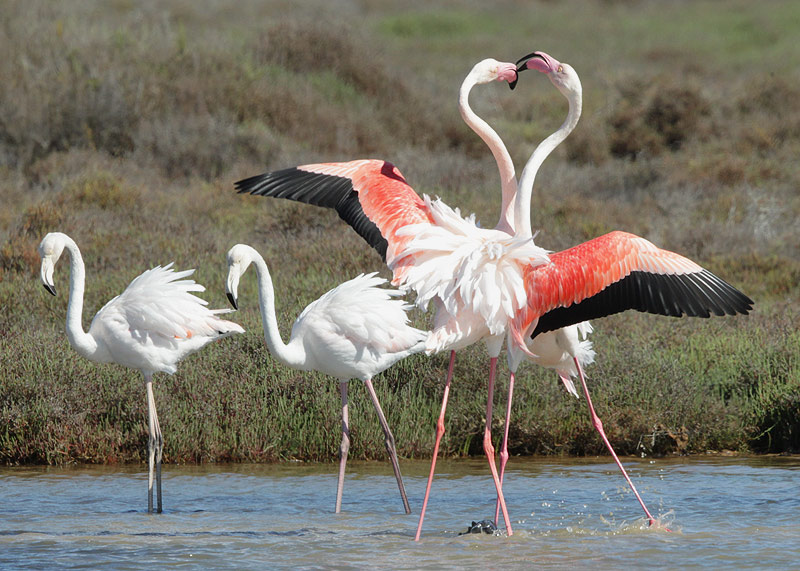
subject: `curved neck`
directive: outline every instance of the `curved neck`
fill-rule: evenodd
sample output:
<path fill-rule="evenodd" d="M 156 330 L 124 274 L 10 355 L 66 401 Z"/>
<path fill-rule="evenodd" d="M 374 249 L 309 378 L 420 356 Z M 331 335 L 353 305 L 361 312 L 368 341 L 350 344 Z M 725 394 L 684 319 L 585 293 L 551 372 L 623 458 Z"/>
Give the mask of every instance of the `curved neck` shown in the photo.
<path fill-rule="evenodd" d="M 259 302 L 262 319 L 265 340 L 270 352 L 278 361 L 287 366 L 299 369 L 305 359 L 303 350 L 290 340 L 290 345 L 284 344 L 280 335 L 276 316 L 273 285 L 270 273 L 267 265 L 263 258 L 253 249 L 253 264 L 256 270 L 259 290 Z"/>
<path fill-rule="evenodd" d="M 544 140 L 539 144 L 529 159 L 520 177 L 519 184 L 519 191 L 516 198 L 515 217 L 516 236 L 528 238 L 532 236 L 531 222 L 530 218 L 532 193 L 536 175 L 543 162 L 556 147 L 563 142 L 576 126 L 580 117 L 582 108 L 582 94 L 578 93 L 569 98 L 569 111 L 566 119 L 559 129 Z"/>
<path fill-rule="evenodd" d="M 502 199 L 500 217 L 495 228 L 510 234 L 514 233 L 514 218 L 513 214 L 514 202 L 517 191 L 517 184 L 513 162 L 507 149 L 502 140 L 492 127 L 477 115 L 471 108 L 468 100 L 471 89 L 475 84 L 469 76 L 462 84 L 459 94 L 459 110 L 464 121 L 489 147 L 496 161 L 500 174 L 501 179 Z"/>
<path fill-rule="evenodd" d="M 81 355 L 87 358 L 91 358 L 97 350 L 97 343 L 93 336 L 83 330 L 82 321 L 83 300 L 85 289 L 85 268 L 80 251 L 74 241 L 68 239 L 64 244 L 70 258 L 70 284 L 66 323 L 66 332 L 70 345 Z"/>

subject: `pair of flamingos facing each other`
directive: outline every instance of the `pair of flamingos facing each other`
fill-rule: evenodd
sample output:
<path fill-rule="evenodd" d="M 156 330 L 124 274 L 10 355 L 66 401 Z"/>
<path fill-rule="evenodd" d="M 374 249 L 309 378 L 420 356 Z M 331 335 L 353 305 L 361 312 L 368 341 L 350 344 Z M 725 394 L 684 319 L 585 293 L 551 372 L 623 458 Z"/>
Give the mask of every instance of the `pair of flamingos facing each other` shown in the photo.
<path fill-rule="evenodd" d="M 296 321 L 288 346 L 280 341 L 274 313 L 274 296 L 265 263 L 252 248 L 238 245 L 229 252 L 228 294 L 235 306 L 237 278 L 253 260 L 259 275 L 261 304 L 266 340 L 277 357 L 287 365 L 327 372 L 342 379 L 343 434 L 337 500 L 339 512 L 348 445 L 346 379 L 359 377 L 366 382 L 382 425 L 406 512 L 410 512 L 399 472 L 393 439 L 371 384 L 371 376 L 413 352 L 451 349 L 451 357 L 433 459 L 438 451 L 455 350 L 488 336 L 491 360 L 485 443 L 508 533 L 512 532 L 493 459 L 489 429 L 494 371 L 505 329 L 509 329 L 509 362 L 512 373 L 524 356 L 557 370 L 571 392 L 576 393 L 568 375 L 579 372 L 587 399 L 589 395 L 581 371 L 581 359 L 590 360 L 588 346 L 578 342 L 577 325 L 588 317 L 597 317 L 631 308 L 674 316 L 747 313 L 753 301 L 692 262 L 628 234 L 614 233 L 550 257 L 531 243 L 529 218 L 520 216 L 520 204 L 529 212 L 530 190 L 538 166 L 575 126 L 580 113 L 580 84 L 572 69 L 539 52 L 523 58 L 519 69 L 533 68 L 546 73 L 571 103 L 566 124 L 538 147 L 522 174 L 519 196 L 509 155 L 498 136 L 468 108 L 467 97 L 472 86 L 497 79 L 516 82 L 517 66 L 489 60 L 477 64 L 462 86 L 460 104 L 466 122 L 486 140 L 497 160 L 503 182 L 503 209 L 496 231 L 479 230 L 472 219 L 463 219 L 439 201 L 420 200 L 393 166 L 378 160 L 299 167 L 238 182 L 239 190 L 294 199 L 334 208 L 390 263 L 396 282 L 416 291 L 423 305 L 432 298 L 438 309 L 432 335 L 408 327 L 404 306 L 393 291 L 374 287 L 383 281 L 370 274 L 343 284 L 310 305 Z M 103 362 L 116 362 L 143 371 L 148 398 L 149 460 L 148 510 L 152 511 L 154 464 L 156 473 L 157 511 L 161 511 L 160 460 L 163 443 L 152 395 L 152 372 L 175 372 L 177 361 L 211 341 L 243 330 L 216 316 L 225 310 L 206 310 L 203 301 L 188 293 L 204 289 L 190 280 L 175 281 L 191 274 L 158 267 L 143 274 L 96 315 L 87 335 L 80 324 L 85 270 L 77 246 L 65 234 L 46 235 L 40 246 L 43 285 L 53 294 L 52 269 L 65 247 L 70 253 L 72 270 L 67 325 L 69 341 L 84 357 Z M 532 317 L 531 303 L 521 308 L 519 283 L 514 284 L 513 270 L 522 271 L 523 299 L 537 282 L 532 268 L 557 266 L 549 280 L 564 279 L 560 274 L 572 269 L 574 300 L 550 300 L 550 309 Z M 481 269 L 481 262 L 506 257 L 502 271 L 512 270 L 511 284 L 502 283 L 499 305 L 506 311 L 506 324 L 484 283 L 452 264 L 458 254 L 457 266 L 469 263 Z M 586 275 L 574 276 L 575 267 L 593 271 L 592 265 L 616 245 L 616 274 L 605 265 L 605 283 L 586 284 Z M 452 251 L 431 256 L 424 242 L 450 232 Z M 438 263 L 450 257 L 451 275 L 425 276 L 431 257 Z M 388 315 L 396 332 L 387 344 L 386 324 L 374 326 L 372 315 Z M 420 534 L 434 469 L 433 462 L 416 537 Z M 518 323 L 508 324 L 508 317 L 524 308 L 527 312 Z M 589 400 L 593 421 L 613 453 Z M 364 315 L 364 299 L 382 310 Z M 341 340 L 362 344 L 356 356 Z M 366 350 L 373 337 L 384 345 Z M 507 458 L 505 433 L 501 472 Z M 305 345 L 305 338 L 316 338 L 316 343 Z M 653 519 L 639 498 L 652 524 Z"/>
<path fill-rule="evenodd" d="M 239 192 L 294 200 L 332 209 L 376 250 L 394 273 L 392 284 L 415 292 L 420 308 L 432 301 L 436 308 L 432 331 L 426 343 L 426 352 L 451 351 L 429 477 L 415 539 L 420 536 L 440 443 L 456 351 L 483 339 L 490 355 L 486 424 L 483 443 L 498 496 L 495 522 L 502 511 L 508 535 L 513 533 L 502 492 L 502 474 L 508 459 L 507 440 L 515 371 L 523 358 L 556 369 L 569 391 L 576 395 L 570 376 L 579 376 L 593 423 L 652 524 L 656 523 L 612 449 L 590 399 L 582 368 L 594 355 L 587 343 L 581 344 L 579 333 L 591 331 L 587 321 L 630 309 L 673 317 L 747 314 L 752 308 L 753 300 L 689 259 L 659 248 L 639 236 L 615 231 L 556 254 L 535 246 L 529 217 L 534 178 L 545 158 L 576 128 L 582 109 L 582 85 L 573 68 L 542 52 L 534 52 L 512 64 L 489 60 L 478 63 L 463 82 L 458 98 L 463 119 L 489 146 L 497 162 L 501 178 L 501 217 L 494 229 L 479 228 L 473 216 L 465 218 L 438 199 L 417 195 L 394 165 L 380 159 L 305 165 L 250 177 L 235 184 Z M 542 71 L 567 99 L 570 109 L 562 126 L 538 145 L 526 164 L 517 186 L 511 157 L 497 133 L 470 109 L 467 98 L 473 85 L 500 80 L 515 86 L 519 73 L 527 69 Z M 496 363 L 505 337 L 511 376 L 499 475 L 495 464 L 491 425 Z"/>

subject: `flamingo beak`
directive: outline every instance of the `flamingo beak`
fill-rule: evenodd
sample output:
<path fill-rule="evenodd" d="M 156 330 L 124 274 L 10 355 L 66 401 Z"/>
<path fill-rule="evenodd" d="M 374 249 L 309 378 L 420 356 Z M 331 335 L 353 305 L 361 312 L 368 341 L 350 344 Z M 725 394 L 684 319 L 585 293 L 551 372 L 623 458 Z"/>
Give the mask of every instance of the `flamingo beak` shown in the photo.
<path fill-rule="evenodd" d="M 517 84 L 518 80 L 518 73 L 517 71 L 517 75 L 514 80 L 508 82 L 510 90 L 514 90 Z"/>
<path fill-rule="evenodd" d="M 50 255 L 43 256 L 40 268 L 40 275 L 41 281 L 44 287 L 51 295 L 55 296 L 56 292 L 53 279 L 54 269 L 54 263 Z"/>
<path fill-rule="evenodd" d="M 550 73 L 558 70 L 560 63 L 549 55 L 541 51 L 537 51 L 522 57 L 516 63 L 518 73 L 527 69 L 535 69 L 544 73 Z"/>
<path fill-rule="evenodd" d="M 234 310 L 238 310 L 237 296 L 239 279 L 241 275 L 241 265 L 237 262 L 229 262 L 229 270 L 226 282 L 226 294 L 228 299 Z"/>
<path fill-rule="evenodd" d="M 235 295 L 230 292 L 226 292 L 227 297 L 234 310 L 238 310 L 238 304 Z"/>

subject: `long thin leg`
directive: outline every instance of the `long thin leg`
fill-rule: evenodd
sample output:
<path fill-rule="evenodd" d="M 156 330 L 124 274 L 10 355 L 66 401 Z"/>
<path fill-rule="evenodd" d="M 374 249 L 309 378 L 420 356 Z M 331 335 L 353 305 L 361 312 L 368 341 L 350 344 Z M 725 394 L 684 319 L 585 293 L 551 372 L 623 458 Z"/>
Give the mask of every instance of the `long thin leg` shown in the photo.
<path fill-rule="evenodd" d="M 500 506 L 506 526 L 508 536 L 513 535 L 505 501 L 495 462 L 495 450 L 491 440 L 491 427 L 493 407 L 493 398 L 494 386 L 497 358 L 493 357 L 490 361 L 490 371 L 486 419 L 486 424 L 483 444 L 495 485 Z"/>
<path fill-rule="evenodd" d="M 156 409 L 154 403 L 153 410 L 156 430 L 155 441 L 156 446 L 155 453 L 156 483 L 156 513 L 162 513 L 162 462 L 164 441 L 158 418 Z"/>
<path fill-rule="evenodd" d="M 510 375 L 508 393 L 508 398 L 505 423 L 504 428 L 504 434 L 502 448 L 500 454 L 501 462 L 499 476 L 501 487 L 503 483 L 505 467 L 509 458 L 508 447 L 508 438 L 510 422 L 512 401 L 515 378 L 515 373 L 511 371 Z M 500 508 L 500 498 L 498 496 L 494 521 L 496 526 L 498 523 Z"/>
<path fill-rule="evenodd" d="M 145 374 L 145 381 L 148 405 L 148 464 L 149 468 L 148 483 L 148 512 L 153 513 L 153 493 L 154 475 L 155 475 L 157 502 L 156 507 L 156 513 L 162 513 L 161 476 L 161 461 L 163 453 L 163 439 L 158 420 L 152 385 L 152 374 Z"/>
<path fill-rule="evenodd" d="M 593 425 L 597 430 L 616 463 L 636 497 L 647 516 L 651 527 L 655 522 L 655 520 L 645 505 L 637 490 L 617 456 L 605 434 L 602 423 L 596 413 L 591 400 L 583 372 L 580 364 L 577 358 L 574 359 L 584 391 L 588 405 Z"/>
<path fill-rule="evenodd" d="M 410 514 L 411 512 L 401 474 L 396 451 L 396 443 L 374 389 L 371 379 L 367 379 L 365 382 L 377 414 L 385 436 L 385 446 L 390 458 L 406 514 Z"/>
<path fill-rule="evenodd" d="M 340 386 L 342 409 L 342 439 L 340 447 L 340 461 L 337 488 L 337 492 L 335 509 L 335 513 L 340 513 L 342 500 L 345 470 L 350 444 L 349 418 L 347 391 L 348 381 L 340 382 Z"/>
<path fill-rule="evenodd" d="M 434 449 L 433 452 L 429 477 L 427 483 L 426 489 L 417 530 L 416 529 L 415 541 L 419 541 L 424 518 L 433 478 L 440 444 L 443 435 L 445 431 L 444 422 L 445 414 L 453 372 L 455 356 L 455 351 L 451 351 L 449 364 L 440 415 L 437 424 Z"/>

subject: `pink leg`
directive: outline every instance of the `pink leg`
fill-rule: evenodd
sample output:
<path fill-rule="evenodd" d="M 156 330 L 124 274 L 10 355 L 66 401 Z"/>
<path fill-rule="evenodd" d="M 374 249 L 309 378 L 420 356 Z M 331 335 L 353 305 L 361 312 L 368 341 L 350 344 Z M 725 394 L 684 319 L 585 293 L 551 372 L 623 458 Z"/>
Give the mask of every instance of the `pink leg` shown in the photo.
<path fill-rule="evenodd" d="M 509 381 L 508 398 L 504 431 L 504 435 L 502 447 L 500 454 L 501 462 L 499 476 L 501 487 L 503 482 L 505 467 L 509 458 L 508 447 L 508 437 L 510 421 L 513 392 L 514 386 L 515 376 L 514 372 L 511 372 Z M 496 526 L 498 523 L 500 508 L 500 500 L 499 495 L 496 503 L 495 522 Z"/>
<path fill-rule="evenodd" d="M 416 529 L 415 541 L 419 541 L 427 504 L 434 474 L 435 466 L 441 439 L 445 431 L 444 422 L 445 414 L 453 372 L 455 356 L 455 351 L 451 351 L 450 359 L 440 415 L 438 419 L 433 453 L 431 467 L 424 498 L 417 530 Z"/>
<path fill-rule="evenodd" d="M 640 504 L 647 516 L 651 527 L 656 521 L 648 510 L 635 487 L 613 449 L 604 431 L 602 423 L 595 411 L 591 400 L 583 372 L 577 358 L 574 358 L 575 362 L 588 404 L 592 422 L 594 426 L 600 434 L 601 437 L 627 482 L 631 488 Z"/>
<path fill-rule="evenodd" d="M 497 492 L 498 498 L 506 526 L 508 536 L 514 535 L 513 534 L 502 489 L 495 462 L 495 451 L 491 439 L 491 430 L 494 384 L 497 358 L 495 357 L 490 359 L 490 371 L 485 431 L 483 444 Z"/>

